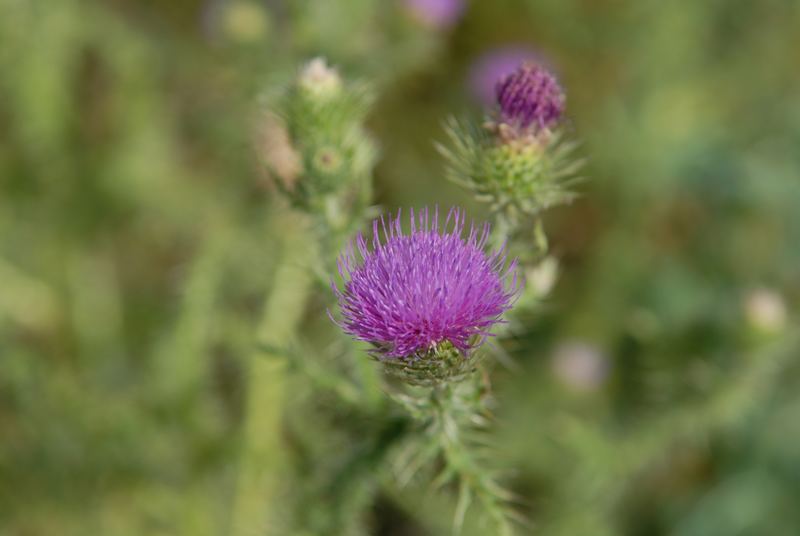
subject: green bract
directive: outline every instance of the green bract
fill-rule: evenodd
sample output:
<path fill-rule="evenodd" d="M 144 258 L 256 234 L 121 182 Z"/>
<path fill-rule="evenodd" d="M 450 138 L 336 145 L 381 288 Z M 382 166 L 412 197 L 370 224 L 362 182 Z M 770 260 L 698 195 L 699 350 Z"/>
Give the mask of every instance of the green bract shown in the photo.
<path fill-rule="evenodd" d="M 450 147 L 440 146 L 440 151 L 448 162 L 448 178 L 472 191 L 479 200 L 490 203 L 493 211 L 506 212 L 517 212 L 537 217 L 544 209 L 571 201 L 576 196 L 570 189 L 581 179 L 576 175 L 584 162 L 573 155 L 577 142 L 565 140 L 562 131 L 543 131 L 538 134 L 517 135 L 507 125 L 490 123 L 480 127 L 471 123 L 451 119 L 446 126 Z"/>
<path fill-rule="evenodd" d="M 481 354 L 477 352 L 465 355 L 448 341 L 445 341 L 408 359 L 381 359 L 386 371 L 390 374 L 410 384 L 424 386 L 434 385 L 450 381 L 456 382 L 465 379 L 468 375 L 476 370 L 476 366 Z"/>

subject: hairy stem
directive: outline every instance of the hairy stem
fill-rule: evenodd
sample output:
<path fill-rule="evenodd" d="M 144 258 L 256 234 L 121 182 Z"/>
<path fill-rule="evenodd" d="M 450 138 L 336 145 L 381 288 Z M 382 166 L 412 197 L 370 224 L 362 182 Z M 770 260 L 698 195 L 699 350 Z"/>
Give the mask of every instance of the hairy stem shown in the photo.
<path fill-rule="evenodd" d="M 254 353 L 250 363 L 245 422 L 243 428 L 243 445 L 241 455 L 231 529 L 233 535 L 275 534 L 275 507 L 282 468 L 286 466 L 285 449 L 282 443 L 282 423 L 284 391 L 286 387 L 286 362 L 281 356 L 269 351 Z M 283 213 L 277 217 L 276 227 L 284 230 L 282 252 L 275 275 L 271 293 L 265 305 L 258 329 L 258 338 L 263 348 L 276 347 L 291 339 L 301 318 L 312 281 L 309 267 L 315 250 L 305 221 L 295 214 Z"/>
<path fill-rule="evenodd" d="M 440 480 L 458 479 L 459 495 L 454 521 L 454 534 L 460 533 L 468 507 L 473 497 L 477 498 L 494 524 L 498 535 L 511 536 L 514 532 L 510 520 L 514 515 L 509 506 L 510 493 L 500 487 L 489 470 L 483 466 L 473 447 L 465 436 L 466 428 L 470 424 L 459 417 L 464 408 L 458 407 L 470 402 L 460 399 L 458 392 L 452 386 L 441 384 L 434 387 L 432 392 L 433 426 L 445 463 L 445 468 Z"/>

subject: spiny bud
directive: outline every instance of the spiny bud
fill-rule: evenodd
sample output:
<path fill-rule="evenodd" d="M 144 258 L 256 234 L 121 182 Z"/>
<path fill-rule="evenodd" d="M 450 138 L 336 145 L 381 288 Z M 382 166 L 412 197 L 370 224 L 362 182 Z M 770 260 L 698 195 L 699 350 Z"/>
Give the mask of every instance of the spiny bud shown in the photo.
<path fill-rule="evenodd" d="M 334 174 L 338 172 L 343 164 L 343 160 L 341 154 L 335 147 L 329 146 L 324 146 L 315 152 L 313 159 L 314 165 L 317 170 L 323 173 Z"/>
<path fill-rule="evenodd" d="M 557 124 L 563 113 L 565 106 L 565 95 L 555 77 L 549 72 L 536 64 L 527 63 L 522 65 L 513 73 L 504 77 L 497 83 L 496 90 L 497 101 L 499 108 L 501 122 L 523 133 L 548 129 Z"/>
<path fill-rule="evenodd" d="M 328 214 L 324 208 L 339 204 L 338 211 L 356 214 L 364 208 L 356 203 L 366 204 L 368 185 L 366 179 L 374 162 L 375 148 L 362 126 L 371 98 L 363 84 L 345 82 L 336 70 L 328 65 L 324 59 L 316 57 L 298 71 L 297 77 L 276 103 L 275 115 L 280 116 L 292 155 L 296 156 L 296 164 L 290 167 L 291 180 L 283 180 L 284 192 L 294 205 L 317 215 Z M 274 173 L 283 178 L 274 162 L 270 162 Z M 326 225 L 331 225 L 332 221 L 325 221 Z"/>
<path fill-rule="evenodd" d="M 304 90 L 318 97 L 333 96 L 339 93 L 342 87 L 342 80 L 336 69 L 328 66 L 324 58 L 318 57 L 307 63 L 301 72 L 298 81 L 299 86 Z"/>
<path fill-rule="evenodd" d="M 565 108 L 565 95 L 554 76 L 542 67 L 532 63 L 525 63 L 496 82 L 497 108 L 480 129 L 471 124 L 453 121 L 447 126 L 454 148 L 440 148 L 450 163 L 449 177 L 473 190 L 480 200 L 492 203 L 494 209 L 503 211 L 505 217 L 519 221 L 520 214 L 536 217 L 546 208 L 572 200 L 573 194 L 568 190 L 583 162 L 571 158 L 575 143 L 564 140 L 563 130 L 557 127 Z"/>

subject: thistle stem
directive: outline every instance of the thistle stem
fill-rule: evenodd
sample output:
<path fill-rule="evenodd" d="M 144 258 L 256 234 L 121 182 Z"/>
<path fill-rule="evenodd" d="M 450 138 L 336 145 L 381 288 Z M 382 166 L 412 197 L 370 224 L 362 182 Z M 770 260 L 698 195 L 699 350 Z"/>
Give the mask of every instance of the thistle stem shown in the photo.
<path fill-rule="evenodd" d="M 252 356 L 250 364 L 242 449 L 232 516 L 231 533 L 235 535 L 275 534 L 275 507 L 282 468 L 286 466 L 285 448 L 282 442 L 283 402 L 287 380 L 285 359 L 273 352 L 260 351 Z M 277 217 L 276 227 L 285 230 L 282 251 L 275 274 L 271 293 L 265 305 L 258 329 L 258 338 L 262 347 L 278 347 L 291 339 L 301 318 L 313 278 L 308 270 L 314 250 L 307 223 L 297 215 L 284 212 Z"/>
<path fill-rule="evenodd" d="M 456 407 L 465 404 L 467 400 L 459 400 L 459 395 L 452 386 L 441 384 L 434 387 L 431 395 L 433 414 L 433 424 L 445 463 L 445 475 L 452 476 L 458 479 L 459 489 L 459 496 L 454 519 L 454 534 L 459 534 L 463 525 L 466 513 L 473 496 L 479 500 L 494 524 L 498 534 L 502 536 L 512 536 L 514 532 L 509 519 L 514 516 L 507 505 L 511 495 L 496 483 L 490 472 L 482 466 L 463 434 L 465 425 L 458 417 Z"/>

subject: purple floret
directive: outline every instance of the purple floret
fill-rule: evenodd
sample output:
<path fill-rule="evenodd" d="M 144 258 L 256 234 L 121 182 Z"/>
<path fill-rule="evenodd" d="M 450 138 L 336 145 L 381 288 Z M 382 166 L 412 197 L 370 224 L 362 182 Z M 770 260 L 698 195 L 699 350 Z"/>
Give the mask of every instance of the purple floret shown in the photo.
<path fill-rule="evenodd" d="M 385 357 L 409 357 L 429 350 L 440 343 L 448 341 L 465 355 L 492 334 L 491 329 L 511 306 L 519 289 L 517 282 L 516 260 L 507 265 L 504 248 L 488 253 L 485 249 L 490 229 L 488 223 L 479 228 L 472 224 L 464 238 L 465 216 L 461 210 L 452 208 L 440 229 L 438 208 L 430 218 L 426 208 L 415 217 L 412 209 L 410 217 L 411 232 L 404 235 L 401 226 L 401 212 L 387 222 L 383 217 L 373 222 L 373 234 L 370 248 L 365 237 L 361 234 L 338 259 L 339 271 L 345 282 L 343 290 L 333 286 L 343 317 L 339 325 L 354 338 L 374 344 L 379 354 Z"/>
<path fill-rule="evenodd" d="M 565 107 L 565 96 L 555 77 L 545 69 L 535 64 L 524 64 L 511 74 L 501 79 L 496 85 L 496 96 L 500 109 L 502 122 L 524 129 L 531 127 L 542 129 L 551 127 L 558 122 L 562 115 Z"/>

